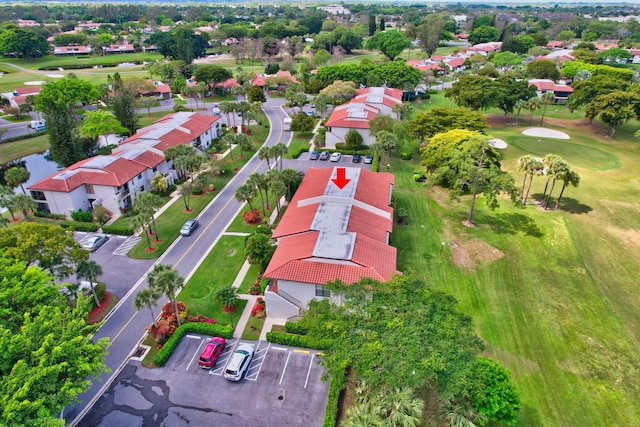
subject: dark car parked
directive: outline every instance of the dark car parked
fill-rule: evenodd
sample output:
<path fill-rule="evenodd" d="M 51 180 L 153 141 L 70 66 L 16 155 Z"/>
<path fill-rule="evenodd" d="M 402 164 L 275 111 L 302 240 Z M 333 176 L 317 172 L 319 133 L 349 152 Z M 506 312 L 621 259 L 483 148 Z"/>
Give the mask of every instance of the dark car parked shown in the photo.
<path fill-rule="evenodd" d="M 360 163 L 362 159 L 361 155 L 359 154 L 354 154 L 352 158 L 352 163 Z"/>

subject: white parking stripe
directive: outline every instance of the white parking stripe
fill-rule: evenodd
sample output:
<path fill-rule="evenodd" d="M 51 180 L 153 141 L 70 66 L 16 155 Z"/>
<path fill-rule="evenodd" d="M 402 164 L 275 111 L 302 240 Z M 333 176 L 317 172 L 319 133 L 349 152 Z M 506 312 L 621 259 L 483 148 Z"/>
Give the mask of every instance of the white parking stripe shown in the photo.
<path fill-rule="evenodd" d="M 315 355 L 314 353 L 311 357 L 311 359 L 308 370 L 304 386 L 304 388 L 306 388 L 308 383 L 309 378 L 312 366 Z"/>
<path fill-rule="evenodd" d="M 286 370 L 291 353 L 292 352 L 289 352 L 287 358 L 286 362 L 285 363 L 279 383 L 280 384 L 281 384 Z"/>
<path fill-rule="evenodd" d="M 285 351 L 287 351 L 287 349 L 282 347 L 270 347 L 274 350 Z"/>
<path fill-rule="evenodd" d="M 195 358 L 199 353 L 202 345 L 205 341 L 206 340 L 202 340 L 198 346 L 198 347 L 192 358 L 187 366 L 185 370 L 189 370 L 189 369 Z M 189 337 L 189 335 L 186 336 Z M 191 336 L 190 338 L 192 338 Z"/>
<path fill-rule="evenodd" d="M 129 253 L 128 252 L 142 240 L 142 238 L 138 236 L 129 236 L 125 241 L 112 252 L 114 255 L 125 256 Z"/>

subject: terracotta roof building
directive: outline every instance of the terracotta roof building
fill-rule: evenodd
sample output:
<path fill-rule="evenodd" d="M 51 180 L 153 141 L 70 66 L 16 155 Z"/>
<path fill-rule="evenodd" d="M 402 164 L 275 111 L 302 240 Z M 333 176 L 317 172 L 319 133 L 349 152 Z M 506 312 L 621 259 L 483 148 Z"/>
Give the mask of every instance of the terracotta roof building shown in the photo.
<path fill-rule="evenodd" d="M 532 79 L 528 81 L 529 86 L 535 86 L 538 97 L 542 97 L 543 94 L 547 92 L 551 92 L 555 94 L 556 98 L 556 103 L 562 103 L 566 102 L 567 97 L 573 92 L 573 88 L 565 84 L 558 84 L 552 80 L 546 79 Z"/>
<path fill-rule="evenodd" d="M 374 143 L 374 138 L 369 131 L 371 120 L 378 115 L 386 115 L 395 116 L 392 110 L 395 105 L 402 103 L 403 90 L 383 87 L 370 87 L 372 88 L 357 89 L 356 94 L 349 103 L 341 105 L 335 108 L 325 124 L 326 131 L 325 142 L 327 148 L 335 148 L 337 143 L 344 142 L 347 132 L 352 129 L 357 131 L 363 136 L 363 144 L 368 145 Z"/>
<path fill-rule="evenodd" d="M 396 269 L 396 249 L 388 244 L 393 222 L 393 209 L 389 206 L 394 179 L 393 175 L 385 173 L 375 173 L 359 168 L 344 168 L 349 181 L 342 189 L 334 183 L 338 168 L 317 169 L 311 168 L 307 173 L 273 235 L 278 242 L 278 246 L 263 276 L 272 279 L 272 283 L 265 293 L 269 316 L 286 318 L 299 314 L 299 310 L 305 308 L 310 300 L 320 298 L 337 298 L 324 286 L 327 282 L 339 280 L 346 284 L 351 284 L 367 277 L 381 282 L 390 280 L 393 274 L 399 274 Z"/>
<path fill-rule="evenodd" d="M 140 129 L 138 133 L 128 138 L 112 151 L 112 155 L 101 155 L 80 161 L 28 187 L 31 195 L 36 202 L 39 211 L 67 215 L 78 210 L 89 211 L 99 205 L 115 214 L 129 207 L 137 195 L 151 188 L 151 180 L 157 173 L 161 173 L 171 185 L 177 176 L 172 161 L 165 160 L 164 152 L 167 148 L 183 144 L 207 148 L 214 138 L 220 137 L 220 128 L 219 117 L 204 116 L 198 113 L 182 112 L 167 115 L 148 127 Z"/>

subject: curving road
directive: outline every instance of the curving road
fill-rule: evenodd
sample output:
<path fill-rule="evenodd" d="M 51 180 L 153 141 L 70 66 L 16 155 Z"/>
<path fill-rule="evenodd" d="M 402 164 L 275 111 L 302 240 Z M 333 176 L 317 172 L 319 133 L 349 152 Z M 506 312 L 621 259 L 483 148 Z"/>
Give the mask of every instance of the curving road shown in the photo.
<path fill-rule="evenodd" d="M 235 191 L 253 173 L 258 172 L 262 173 L 267 171 L 267 163 L 259 159 L 256 153 L 202 212 L 198 218 L 201 225 L 190 237 L 179 237 L 155 263 L 171 264 L 187 281 L 206 257 L 228 225 L 242 209 L 243 205 L 235 199 Z M 143 338 L 145 329 L 149 324 L 149 314 L 144 311 L 139 312 L 135 310 L 133 302 L 137 291 L 147 286 L 145 273 L 124 297 L 96 334 L 95 339 L 110 337 L 110 344 L 105 361 L 111 372 L 102 375 L 99 382 L 94 380 L 90 389 L 79 396 L 80 402 L 65 409 L 63 415 L 66 420 L 74 425 L 79 421 L 122 369 Z M 291 134 L 283 131 L 283 120 L 286 115 L 282 108 L 285 100 L 269 98 L 263 107 L 271 126 L 265 145 L 272 146 L 279 142 L 290 143 Z"/>

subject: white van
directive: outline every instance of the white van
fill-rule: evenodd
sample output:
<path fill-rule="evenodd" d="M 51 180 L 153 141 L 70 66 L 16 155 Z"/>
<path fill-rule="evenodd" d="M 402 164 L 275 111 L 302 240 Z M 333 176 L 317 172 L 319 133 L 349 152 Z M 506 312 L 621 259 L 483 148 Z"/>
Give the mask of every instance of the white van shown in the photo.
<path fill-rule="evenodd" d="M 36 121 L 31 121 L 29 127 L 30 127 L 36 131 L 41 131 L 46 129 L 46 127 L 45 120 L 34 120 Z"/>
<path fill-rule="evenodd" d="M 283 130 L 286 131 L 290 131 L 291 129 L 291 125 L 292 119 L 288 117 L 283 120 L 284 127 Z"/>

